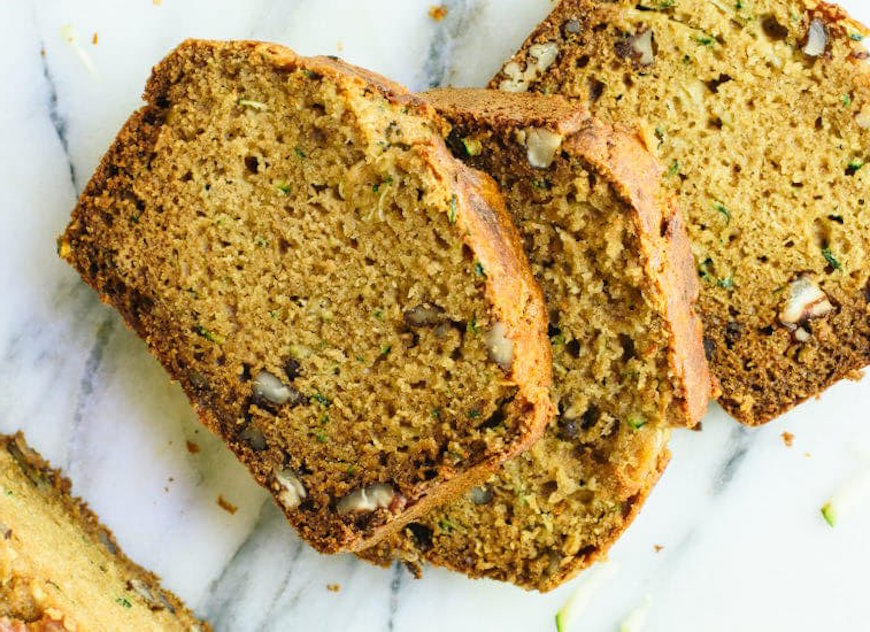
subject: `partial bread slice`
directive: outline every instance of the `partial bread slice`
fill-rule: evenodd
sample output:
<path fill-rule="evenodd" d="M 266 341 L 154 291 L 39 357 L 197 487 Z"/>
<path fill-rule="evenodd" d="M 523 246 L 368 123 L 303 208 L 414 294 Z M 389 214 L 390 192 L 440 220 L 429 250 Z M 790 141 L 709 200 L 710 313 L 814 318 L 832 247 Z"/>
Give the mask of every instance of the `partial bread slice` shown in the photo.
<path fill-rule="evenodd" d="M 261 43 L 188 41 L 157 66 L 144 94 L 148 103 L 128 121 L 83 194 L 60 246 L 61 255 L 125 318 L 184 389 L 206 425 L 225 440 L 261 484 L 269 488 L 302 537 L 324 552 L 362 548 L 465 488 L 537 439 L 550 416 L 551 360 L 543 301 L 494 183 L 453 159 L 441 138 L 444 123 L 429 106 L 384 79 L 329 58 L 302 58 L 279 46 Z"/>
<path fill-rule="evenodd" d="M 870 178 L 870 84 L 866 51 L 860 40 L 869 32 L 834 5 L 806 0 L 751 0 L 739 2 L 562 0 L 490 84 L 505 90 L 556 93 L 578 98 L 605 120 L 627 122 L 643 117 L 648 123 L 646 141 L 668 170 L 667 181 L 687 215 L 697 271 L 702 280 L 701 304 L 708 357 L 722 387 L 721 405 L 746 424 L 761 424 L 870 363 L 870 222 L 868 189 Z"/>
<path fill-rule="evenodd" d="M 492 175 L 499 183 L 549 307 L 549 330 L 554 353 L 554 395 L 560 413 L 539 442 L 457 502 L 424 516 L 388 543 L 362 554 L 371 561 L 386 563 L 394 555 L 417 567 L 424 560 L 478 577 L 488 577 L 539 590 L 552 589 L 604 554 L 632 520 L 669 460 L 666 445 L 671 425 L 691 426 L 703 415 L 710 393 L 710 378 L 704 356 L 699 319 L 692 309 L 698 290 L 681 216 L 660 190 L 660 169 L 635 134 L 591 120 L 582 109 L 562 98 L 499 93 L 495 91 L 445 89 L 422 94 L 454 126 L 447 143 L 465 162 Z"/>
<path fill-rule="evenodd" d="M 21 433 L 14 436 L 0 435 L 0 630 L 160 630 L 210 630 L 209 626 L 196 618 L 175 595 L 161 587 L 157 577 L 135 564 L 123 553 L 109 530 L 102 525 L 84 502 L 70 495 L 70 482 L 27 446 Z"/>

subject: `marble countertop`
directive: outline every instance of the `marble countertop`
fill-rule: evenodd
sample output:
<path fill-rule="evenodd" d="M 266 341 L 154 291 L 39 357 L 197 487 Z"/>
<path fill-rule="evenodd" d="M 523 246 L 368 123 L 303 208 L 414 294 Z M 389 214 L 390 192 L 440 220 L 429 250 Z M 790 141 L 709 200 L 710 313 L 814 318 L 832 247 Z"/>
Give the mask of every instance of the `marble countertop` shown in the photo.
<path fill-rule="evenodd" d="M 268 498 L 220 443 L 198 424 L 179 387 L 171 383 L 143 345 L 55 254 L 55 243 L 84 184 L 124 119 L 136 108 L 151 66 L 185 37 L 265 39 L 285 44 L 304 54 L 336 54 L 419 89 L 440 84 L 482 85 L 553 5 L 547 0 L 451 0 L 443 22 L 431 19 L 428 0 L 168 0 L 6 1 L 0 4 L 0 318 L 0 432 L 23 429 L 32 444 L 73 479 L 75 492 L 85 498 L 113 531 L 129 555 L 164 578 L 165 583 L 220 630 L 523 630 L 554 630 L 553 615 L 589 576 L 543 596 L 430 568 L 418 582 L 401 569 L 379 570 L 348 556 L 323 557 L 301 543 Z M 714 406 L 699 432 L 676 432 L 672 462 L 637 521 L 611 552 L 611 572 L 575 629 L 613 630 L 644 602 L 648 631 L 869 629 L 870 601 L 868 597 L 870 498 L 857 498 L 833 529 L 821 519 L 820 506 L 866 469 L 870 460 L 870 379 L 842 383 L 762 429 L 743 429 Z M 870 22 L 867 0 L 842 0 L 856 17 Z M 218 495 L 238 508 L 233 515 L 217 506 Z M 783 432 L 794 434 L 793 446 L 785 446 Z"/>

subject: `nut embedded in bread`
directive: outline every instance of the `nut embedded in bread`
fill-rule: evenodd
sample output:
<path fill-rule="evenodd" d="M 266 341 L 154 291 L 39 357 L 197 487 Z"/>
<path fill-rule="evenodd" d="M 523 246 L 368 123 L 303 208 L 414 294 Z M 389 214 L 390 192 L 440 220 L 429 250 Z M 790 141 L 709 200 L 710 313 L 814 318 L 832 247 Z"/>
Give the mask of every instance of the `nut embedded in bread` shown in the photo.
<path fill-rule="evenodd" d="M 302 536 L 322 552 L 356 549 L 382 537 L 430 507 L 463 490 L 535 440 L 550 417 L 550 357 L 542 298 L 493 182 L 453 159 L 440 137 L 444 123 L 429 106 L 383 78 L 329 58 L 303 58 L 280 46 L 260 42 L 185 42 L 156 67 L 145 91 L 146 105 L 129 119 L 83 194 L 60 245 L 61 255 L 125 318 L 184 389 L 206 425 L 222 437 L 272 495 Z"/>
<path fill-rule="evenodd" d="M 757 0 L 750 2 L 708 2 L 681 0 L 662 2 L 562 0 L 490 84 L 503 90 L 557 93 L 579 99 L 603 120 L 630 123 L 645 118 L 647 143 L 667 168 L 666 182 L 677 195 L 685 213 L 698 275 L 708 357 L 722 387 L 721 404 L 747 424 L 762 424 L 870 362 L 870 226 L 867 221 L 870 145 L 870 77 L 863 38 L 869 32 L 835 5 L 807 0 Z M 779 318 L 791 301 L 792 287 L 806 283 L 818 288 L 831 308 L 793 322 Z"/>
<path fill-rule="evenodd" d="M 195 618 L 175 595 L 161 587 L 157 577 L 133 563 L 120 549 L 112 535 L 82 501 L 70 495 L 70 483 L 29 448 L 20 433 L 14 436 L 0 436 L 0 630 L 128 630 L 204 631 L 211 627 Z"/>
<path fill-rule="evenodd" d="M 606 553 L 634 517 L 668 461 L 667 439 L 671 425 L 693 426 L 703 414 L 710 394 L 710 378 L 703 350 L 699 317 L 693 311 L 698 289 L 681 216 L 660 189 L 661 170 L 635 135 L 592 120 L 582 109 L 560 97 L 506 94 L 493 91 L 444 89 L 422 94 L 453 126 L 447 142 L 457 156 L 494 177 L 500 185 L 549 306 L 549 332 L 554 355 L 553 395 L 560 411 L 539 442 L 459 500 L 416 520 L 399 535 L 361 555 L 383 565 L 395 556 L 415 567 L 426 561 L 471 575 L 513 582 L 526 588 L 551 590 Z"/>

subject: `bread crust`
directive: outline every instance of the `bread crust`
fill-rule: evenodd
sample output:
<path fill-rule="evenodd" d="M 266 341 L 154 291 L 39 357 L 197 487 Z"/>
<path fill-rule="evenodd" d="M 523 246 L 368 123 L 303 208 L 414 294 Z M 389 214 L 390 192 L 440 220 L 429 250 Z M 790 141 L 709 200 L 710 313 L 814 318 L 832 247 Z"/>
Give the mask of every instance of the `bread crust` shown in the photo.
<path fill-rule="evenodd" d="M 112 212 L 112 201 L 125 195 L 125 184 L 114 181 L 119 166 L 148 161 L 159 149 L 157 143 L 166 113 L 168 89 L 184 74 L 182 59 L 189 54 L 205 63 L 219 51 L 238 51 L 246 55 L 262 57 L 279 72 L 300 68 L 322 77 L 330 77 L 340 85 L 352 84 L 375 92 L 424 120 L 433 132 L 427 145 L 416 147 L 446 185 L 455 188 L 457 203 L 456 232 L 487 270 L 486 294 L 494 314 L 498 316 L 518 352 L 505 379 L 520 389 L 510 408 L 521 421 L 516 434 L 499 450 L 462 469 L 443 466 L 440 483 L 401 491 L 408 503 L 396 513 L 378 509 L 373 519 L 361 526 L 333 511 L 313 518 L 300 511 L 279 506 L 304 539 L 323 552 L 362 549 L 387 536 L 431 508 L 448 501 L 496 469 L 500 463 L 527 448 L 539 437 L 554 411 L 548 394 L 551 381 L 551 357 L 546 335 L 546 314 L 542 299 L 495 186 L 486 176 L 470 171 L 453 159 L 439 137 L 446 125 L 429 105 L 387 79 L 332 58 L 304 58 L 278 45 L 256 42 L 213 42 L 192 40 L 184 43 L 156 67 L 144 91 L 147 104 L 128 120 L 86 187 L 60 245 L 60 253 L 100 295 L 102 300 L 116 308 L 130 327 L 142 337 L 173 379 L 179 381 L 204 425 L 224 440 L 260 483 L 277 495 L 271 465 L 237 439 L 236 417 L 222 405 L 226 397 L 193 381 L 180 348 L 185 344 L 173 329 L 170 315 L 156 313 L 160 291 L 136 285 L 136 279 L 119 278 L 105 262 L 99 236 L 99 215 Z"/>
<path fill-rule="evenodd" d="M 561 449 L 561 423 L 553 422 L 542 442 L 482 488 L 498 489 L 491 500 L 497 508 L 465 501 L 430 516 L 400 535 L 360 554 L 365 560 L 384 566 L 397 556 L 418 576 L 425 561 L 478 577 L 510 581 L 530 590 L 550 591 L 605 555 L 635 517 L 670 459 L 666 444 L 669 426 L 692 427 L 704 413 L 712 389 L 695 306 L 698 290 L 680 212 L 660 188 L 661 170 L 634 130 L 613 127 L 592 119 L 587 111 L 562 97 L 468 89 L 437 89 L 422 94 L 453 126 L 450 145 L 456 154 L 481 170 L 490 166 L 501 180 L 525 235 L 537 236 L 537 214 L 522 211 L 521 183 L 530 182 L 548 173 L 531 165 L 516 136 L 532 128 L 546 129 L 563 137 L 553 167 L 554 183 L 570 178 L 556 163 L 563 161 L 577 168 L 571 177 L 582 180 L 588 172 L 608 183 L 613 196 L 618 198 L 633 235 L 631 257 L 643 268 L 644 300 L 651 303 L 668 340 L 661 352 L 662 381 L 669 384 L 656 418 L 649 421 L 656 434 L 633 436 L 632 431 L 604 447 L 588 470 L 571 466 L 553 475 L 548 458 L 530 453 Z M 553 491 L 537 492 L 544 476 L 577 477 L 595 479 L 602 488 L 600 502 L 620 509 L 620 520 L 588 523 L 553 518 L 572 514 L 576 507 L 546 500 Z M 533 542 L 538 531 L 548 534 L 528 549 L 512 540 L 513 532 L 502 537 L 489 533 L 503 516 L 509 516 Z M 563 269 L 558 259 L 542 267 L 543 252 L 529 248 L 536 274 L 543 275 Z M 555 379 L 554 390 L 569 401 L 579 385 Z M 526 503 L 511 492 L 532 498 L 527 502 L 551 519 L 531 518 L 519 508 Z M 563 311 L 558 285 L 545 286 L 552 309 Z M 540 572 L 539 560 L 549 556 L 560 558 L 556 568 Z M 574 462 L 585 449 L 596 451 L 595 444 L 572 444 Z M 452 525 L 461 536 L 445 535 L 441 524 Z M 612 458 L 621 463 L 613 471 L 601 465 Z M 549 211 L 541 210 L 542 223 L 556 221 Z M 625 455 L 616 450 L 617 441 L 628 441 Z M 570 541 L 580 548 L 576 554 L 558 552 L 572 550 Z M 417 535 L 440 530 L 438 538 Z M 527 205 L 537 203 L 529 195 Z"/>
<path fill-rule="evenodd" d="M 715 283 L 703 285 L 700 300 L 707 356 L 715 376 L 718 402 L 739 421 L 748 425 L 763 425 L 870 363 L 870 280 L 865 269 L 849 271 L 862 277 L 858 285 L 825 272 L 825 262 L 819 254 L 812 259 L 807 258 L 777 281 L 783 287 L 801 275 L 811 273 L 824 287 L 834 305 L 834 312 L 819 324 L 822 333 L 800 341 L 783 329 L 767 300 L 757 305 L 730 302 Z M 644 24 L 644 17 L 659 15 L 655 10 L 626 19 L 622 13 L 636 10 L 633 2 L 600 3 L 589 0 L 561 0 L 488 84 L 493 88 L 525 89 L 536 92 L 556 92 L 589 105 L 595 115 L 612 121 L 638 117 L 637 108 L 625 109 L 609 105 L 599 105 L 592 75 L 584 74 L 599 61 L 614 74 L 631 78 L 639 68 L 615 50 L 614 30 L 623 34 L 633 28 L 628 22 Z M 859 109 L 870 100 L 870 76 L 860 44 L 850 41 L 869 35 L 870 30 L 837 5 L 813 0 L 797 0 L 787 3 L 765 3 L 764 12 L 773 7 L 793 7 L 791 22 L 779 37 L 800 54 L 812 20 L 821 20 L 827 33 L 826 50 L 816 64 L 829 66 L 814 89 L 820 94 L 847 95 L 848 104 Z M 770 213 L 769 226 L 788 245 L 790 233 L 781 226 L 788 209 L 806 205 L 808 217 L 794 217 L 791 222 L 810 221 L 831 211 L 789 184 L 789 190 L 773 192 L 790 202 L 780 204 L 779 214 Z M 512 87 L 510 72 L 534 63 L 533 46 L 546 47 L 554 60 L 521 85 Z M 752 267 L 780 254 L 759 249 L 755 243 L 740 243 L 747 265 L 736 270 L 746 278 L 754 276 Z M 846 146 L 866 146 L 866 134 L 856 123 L 840 124 L 844 128 L 836 138 L 847 138 Z M 685 20 L 703 5 L 671 3 L 663 10 L 673 11 L 674 19 Z M 726 57 L 714 67 L 718 76 L 729 81 L 740 73 Z M 818 101 L 794 106 L 799 109 L 811 108 L 820 125 L 838 114 L 818 111 Z M 706 223 L 705 209 L 692 207 L 687 210 L 690 228 Z M 864 230 L 855 240 L 870 241 L 859 218 L 853 216 L 852 232 Z M 699 231 L 691 230 L 691 246 L 704 248 Z M 801 96 L 782 89 L 785 102 L 798 102 Z M 643 72 L 657 78 L 657 60 Z M 683 78 L 660 77 L 659 81 L 672 81 L 676 90 Z M 690 193 L 703 184 L 690 180 L 686 187 Z M 752 214 L 767 217 L 763 205 Z M 819 185 L 827 174 L 813 173 Z M 829 143 L 826 138 L 818 138 L 815 147 Z M 830 110 L 846 107 L 840 102 Z M 601 90 L 609 77 L 596 86 Z M 771 91 L 779 89 L 773 81 Z"/>
<path fill-rule="evenodd" d="M 160 587 L 160 580 L 156 575 L 140 567 L 127 557 L 108 528 L 103 525 L 84 501 L 71 495 L 71 482 L 28 446 L 22 432 L 12 435 L 0 435 L 0 451 L 7 462 L 10 454 L 21 472 L 40 490 L 39 494 L 47 497 L 46 502 L 59 501 L 84 541 L 106 549 L 116 563 L 130 579 L 138 581 L 150 597 L 150 601 L 143 604 L 154 611 L 154 625 L 160 625 L 161 629 L 212 630 L 209 625 L 196 619 L 181 600 L 171 592 Z M 61 630 L 89 629 L 95 623 L 87 619 L 87 614 L 77 610 L 63 594 L 57 595 L 50 591 L 43 591 L 43 599 L 39 606 L 41 619 L 35 623 L 47 625 L 46 629 Z M 38 574 L 43 570 L 39 560 L 28 560 L 22 576 L 17 575 L 14 565 L 16 541 L 27 539 L 38 534 L 19 533 L 8 527 L 16 525 L 14 516 L 8 515 L 4 521 L 4 508 L 0 502 L 0 523 L 6 531 L 5 539 L 10 540 L 13 552 L 11 568 L 7 566 L 4 570 L 11 571 L 11 576 L 5 576 L 0 571 L 0 587 L 28 581 L 39 587 L 54 580 L 62 583 L 76 579 L 65 577 L 43 577 Z M 33 622 L 27 617 L 33 605 L 30 599 L 18 602 L 20 595 L 14 589 L 7 602 L 0 588 L 0 626 L 21 624 L 24 631 Z M 128 585 L 126 590 L 133 591 L 128 600 L 137 600 L 141 595 Z M 109 607 L 121 609 L 112 599 L 108 599 Z M 41 551 L 40 554 L 50 555 L 51 551 Z M 67 544 L 58 542 L 59 548 Z"/>
<path fill-rule="evenodd" d="M 665 448 L 658 455 L 655 468 L 650 470 L 642 486 L 626 503 L 628 508 L 624 515 L 624 523 L 621 532 L 613 534 L 609 542 L 602 546 L 594 548 L 578 558 L 573 565 L 565 567 L 550 577 L 543 583 L 535 588 L 541 592 L 549 592 L 575 577 L 581 572 L 596 562 L 606 560 L 609 549 L 618 539 L 633 523 L 650 494 L 663 475 L 672 456 L 670 450 Z"/>
<path fill-rule="evenodd" d="M 703 346 L 701 321 L 696 309 L 699 287 L 682 215 L 673 197 L 664 194 L 661 188 L 662 168 L 646 149 L 637 131 L 625 126 L 610 126 L 592 118 L 586 108 L 557 95 L 542 99 L 540 95 L 524 93 L 501 93 L 491 90 L 437 88 L 422 94 L 445 118 L 472 129 L 476 118 L 484 119 L 491 128 L 506 130 L 534 127 L 546 128 L 563 135 L 562 151 L 583 157 L 608 179 L 621 197 L 637 211 L 636 226 L 655 243 L 665 242 L 662 248 L 648 248 L 644 242 L 642 255 L 650 261 L 651 281 L 658 284 L 657 294 L 667 297 L 667 315 L 671 328 L 671 367 L 677 384 L 682 385 L 670 419 L 674 425 L 692 427 L 704 416 L 712 393 L 716 392 L 718 385 L 710 373 Z"/>

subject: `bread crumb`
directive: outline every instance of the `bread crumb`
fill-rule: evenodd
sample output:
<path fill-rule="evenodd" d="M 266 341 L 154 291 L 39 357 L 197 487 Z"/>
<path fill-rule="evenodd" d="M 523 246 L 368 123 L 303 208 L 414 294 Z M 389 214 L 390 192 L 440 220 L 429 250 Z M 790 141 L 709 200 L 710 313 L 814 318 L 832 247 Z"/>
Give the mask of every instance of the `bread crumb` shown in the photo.
<path fill-rule="evenodd" d="M 344 48 L 343 42 L 342 41 L 338 41 L 336 44 L 336 50 L 340 52 L 342 52 Z"/>
<path fill-rule="evenodd" d="M 806 458 L 810 458 L 811 457 L 811 453 L 807 451 L 803 453 Z"/>
<path fill-rule="evenodd" d="M 443 5 L 434 5 L 429 8 L 428 14 L 434 21 L 439 22 L 443 20 L 446 16 L 449 10 Z"/>
<path fill-rule="evenodd" d="M 186 440 L 186 445 L 188 452 L 192 454 L 196 454 L 200 452 L 200 448 L 197 444 L 193 442 L 188 440 L 187 442 Z"/>
<path fill-rule="evenodd" d="M 701 421 L 700 421 L 695 425 L 689 429 L 695 432 L 701 432 L 703 429 L 703 425 Z"/>
<path fill-rule="evenodd" d="M 792 447 L 794 439 L 794 434 L 787 432 L 782 432 L 781 436 L 784 443 L 787 447 Z"/>
<path fill-rule="evenodd" d="M 335 593 L 339 592 L 341 588 L 340 584 L 327 584 L 326 587 L 330 592 L 334 592 Z"/>
<path fill-rule="evenodd" d="M 161 6 L 162 4 L 162 0 L 151 0 L 153 1 L 153 5 L 157 6 Z"/>
<path fill-rule="evenodd" d="M 93 45 L 97 45 L 98 43 L 98 33 L 96 32 L 94 32 L 92 36 L 91 41 Z"/>
<path fill-rule="evenodd" d="M 232 515 L 236 513 L 238 508 L 234 505 L 228 501 L 220 494 L 217 499 L 217 504 L 225 511 Z"/>
<path fill-rule="evenodd" d="M 654 548 L 655 553 L 659 553 L 664 547 L 661 545 L 656 544 L 653 548 Z"/>
<path fill-rule="evenodd" d="M 857 382 L 861 381 L 864 377 L 864 370 L 853 370 L 846 374 L 845 377 L 848 380 L 852 381 Z"/>

